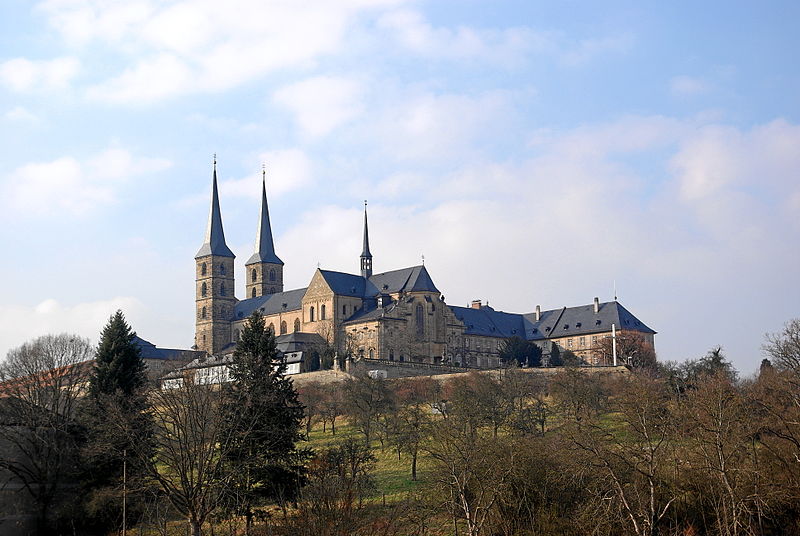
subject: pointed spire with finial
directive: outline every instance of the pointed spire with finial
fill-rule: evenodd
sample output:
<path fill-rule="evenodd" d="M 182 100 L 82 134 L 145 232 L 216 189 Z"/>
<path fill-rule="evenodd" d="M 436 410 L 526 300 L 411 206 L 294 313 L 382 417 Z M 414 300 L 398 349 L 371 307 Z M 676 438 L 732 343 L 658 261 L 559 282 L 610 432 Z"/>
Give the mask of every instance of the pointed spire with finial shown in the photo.
<path fill-rule="evenodd" d="M 262 164 L 262 198 L 260 216 L 255 246 L 255 251 L 246 264 L 261 263 L 270 263 L 284 265 L 283 261 L 276 255 L 274 245 L 269 214 L 265 183 L 266 175 L 265 165 Z"/>
<path fill-rule="evenodd" d="M 204 242 L 195 257 L 196 258 L 212 255 L 227 257 L 236 257 L 226 244 L 224 234 L 222 222 L 218 191 L 217 180 L 216 154 L 214 154 L 213 165 L 212 194 L 211 204 L 209 218 Z"/>
<path fill-rule="evenodd" d="M 365 199 L 364 204 L 364 221 L 363 242 L 363 246 L 360 260 L 362 277 L 367 278 L 371 277 L 372 273 L 372 255 L 369 249 L 368 221 L 367 216 L 367 202 Z"/>

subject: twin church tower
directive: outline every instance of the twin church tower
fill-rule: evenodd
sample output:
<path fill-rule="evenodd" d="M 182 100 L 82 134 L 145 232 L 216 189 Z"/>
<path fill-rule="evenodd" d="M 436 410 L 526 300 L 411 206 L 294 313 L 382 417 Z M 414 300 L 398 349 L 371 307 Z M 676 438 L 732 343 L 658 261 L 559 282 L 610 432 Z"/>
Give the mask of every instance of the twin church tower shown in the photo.
<path fill-rule="evenodd" d="M 222 222 L 219 200 L 216 161 L 215 157 L 213 165 L 212 194 L 209 218 L 204 242 L 195 256 L 196 266 L 196 325 L 195 348 L 214 354 L 220 352 L 232 343 L 232 323 L 235 319 L 234 310 L 239 301 L 235 296 L 234 261 L 235 255 L 226 244 Z M 283 268 L 285 263 L 276 255 L 271 228 L 265 181 L 265 171 L 262 169 L 262 199 L 254 253 L 245 264 L 246 288 L 246 300 L 284 292 Z M 372 256 L 369 251 L 366 206 L 364 224 L 364 242 L 361 263 L 362 277 L 369 278 L 372 274 Z"/>

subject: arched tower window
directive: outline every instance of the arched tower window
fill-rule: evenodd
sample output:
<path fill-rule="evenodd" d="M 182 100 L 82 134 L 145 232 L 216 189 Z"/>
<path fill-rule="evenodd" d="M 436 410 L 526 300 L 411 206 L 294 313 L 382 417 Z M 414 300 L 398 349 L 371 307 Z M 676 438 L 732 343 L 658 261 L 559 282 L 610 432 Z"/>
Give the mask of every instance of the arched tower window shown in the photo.
<path fill-rule="evenodd" d="M 375 352 L 373 348 L 370 348 L 369 351 L 369 359 L 374 359 Z"/>
<path fill-rule="evenodd" d="M 287 325 L 286 321 L 282 321 L 280 325 L 280 334 L 282 335 L 287 333 Z"/>
<path fill-rule="evenodd" d="M 424 334 L 424 310 L 422 304 L 417 304 L 416 309 L 416 334 L 417 338 L 422 338 Z"/>
<path fill-rule="evenodd" d="M 226 290 L 224 282 L 220 284 L 220 294 L 221 296 L 225 296 L 226 294 Z"/>
<path fill-rule="evenodd" d="M 300 321 L 299 319 L 295 319 L 294 324 L 294 332 L 299 332 L 301 327 Z"/>
<path fill-rule="evenodd" d="M 313 306 L 311 306 L 309 312 L 309 316 L 310 322 L 314 322 L 315 320 L 315 310 Z"/>
<path fill-rule="evenodd" d="M 271 269 L 269 273 L 269 279 L 270 281 L 274 281 L 276 280 L 276 276 L 275 271 L 274 269 Z"/>
<path fill-rule="evenodd" d="M 206 319 L 207 317 L 207 309 L 204 305 L 201 310 L 201 319 Z"/>
<path fill-rule="evenodd" d="M 206 297 L 207 295 L 207 285 L 204 281 L 201 286 L 201 295 L 202 297 Z"/>
<path fill-rule="evenodd" d="M 273 322 L 268 325 L 268 330 L 273 333 L 274 333 L 275 330 Z"/>
<path fill-rule="evenodd" d="M 251 272 L 251 278 L 252 282 L 256 282 L 257 280 L 257 271 L 254 267 Z"/>
<path fill-rule="evenodd" d="M 221 263 L 219 266 L 219 270 L 220 274 L 225 274 L 225 265 Z"/>
<path fill-rule="evenodd" d="M 201 275 L 203 276 L 207 275 L 207 267 L 206 263 L 202 263 L 200 269 Z"/>
<path fill-rule="evenodd" d="M 320 310 L 320 320 L 325 320 L 326 318 L 326 305 L 322 304 Z"/>
<path fill-rule="evenodd" d="M 390 361 L 394 361 L 394 353 L 393 349 L 390 349 L 389 352 L 389 359 Z"/>
<path fill-rule="evenodd" d="M 256 289 L 254 286 L 251 291 L 251 297 L 254 298 L 256 297 Z"/>

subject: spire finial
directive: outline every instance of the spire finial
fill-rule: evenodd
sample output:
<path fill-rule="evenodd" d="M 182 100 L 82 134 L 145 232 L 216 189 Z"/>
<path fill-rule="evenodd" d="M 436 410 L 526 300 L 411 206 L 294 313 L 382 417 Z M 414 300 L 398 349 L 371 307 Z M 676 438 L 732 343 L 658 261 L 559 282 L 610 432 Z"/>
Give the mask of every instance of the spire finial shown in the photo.
<path fill-rule="evenodd" d="M 425 263 L 425 256 L 423 253 L 421 256 L 422 262 L 423 267 Z"/>
<path fill-rule="evenodd" d="M 216 170 L 217 158 L 217 157 L 216 153 L 213 153 L 213 165 L 215 170 Z"/>
<path fill-rule="evenodd" d="M 265 181 L 266 169 L 266 164 L 262 162 L 262 181 L 266 182 Z"/>

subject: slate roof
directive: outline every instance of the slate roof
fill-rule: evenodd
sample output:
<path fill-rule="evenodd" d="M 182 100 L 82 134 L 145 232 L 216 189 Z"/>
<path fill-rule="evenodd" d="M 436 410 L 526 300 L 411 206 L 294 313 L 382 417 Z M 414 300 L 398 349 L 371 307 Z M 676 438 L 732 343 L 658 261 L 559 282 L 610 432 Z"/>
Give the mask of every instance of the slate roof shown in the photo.
<path fill-rule="evenodd" d="M 301 302 L 307 288 L 303 288 L 277 293 L 264 295 L 259 297 L 242 300 L 235 304 L 233 321 L 246 318 L 258 309 L 265 315 L 276 314 L 280 312 L 292 311 L 301 309 Z"/>
<path fill-rule="evenodd" d="M 368 224 L 367 217 L 367 209 L 366 202 L 365 200 L 364 215 L 364 221 L 363 244 L 361 257 L 372 258 L 371 251 L 370 253 L 369 246 Z"/>
<path fill-rule="evenodd" d="M 535 320 L 535 313 L 517 314 L 497 311 L 487 306 L 476 309 L 465 307 L 450 306 L 457 318 L 465 323 L 465 334 L 501 337 L 507 338 L 517 336 L 530 340 L 539 340 L 589 334 L 610 331 L 613 323 L 618 329 L 636 331 L 651 334 L 657 333 L 642 322 L 620 304 L 615 301 L 600 304 L 598 313 L 594 313 L 594 304 L 542 311 L 539 322 Z"/>
<path fill-rule="evenodd" d="M 341 272 L 325 270 L 319 270 L 322 276 L 335 294 L 340 295 L 356 297 L 364 297 L 366 282 L 364 278 L 360 276 Z"/>
<path fill-rule="evenodd" d="M 276 345 L 278 350 L 284 353 L 301 352 L 307 349 L 311 346 L 321 346 L 325 344 L 325 340 L 317 333 L 294 332 L 282 335 L 276 337 Z"/>
<path fill-rule="evenodd" d="M 271 228 L 266 192 L 264 172 L 262 172 L 262 201 L 254 254 L 249 259 L 246 264 L 260 263 L 263 262 L 284 265 L 283 261 L 276 255 Z"/>
<path fill-rule="evenodd" d="M 194 258 L 199 258 L 211 255 L 226 257 L 236 257 L 226 244 L 224 234 L 222 223 L 217 184 L 216 160 L 214 166 L 212 184 L 212 197 L 208 224 L 206 232 L 205 241 Z"/>
<path fill-rule="evenodd" d="M 369 284 L 366 290 L 366 296 L 375 296 L 378 294 L 389 294 L 401 292 L 410 292 L 423 291 L 439 293 L 428 272 L 424 265 L 420 265 L 412 267 L 406 268 L 372 275 L 369 279 Z"/>
<path fill-rule="evenodd" d="M 163 360 L 167 361 L 170 360 L 188 361 L 205 354 L 205 352 L 190 350 L 162 348 L 157 347 L 152 343 L 138 336 L 134 336 L 133 341 L 140 349 L 142 359 Z"/>

